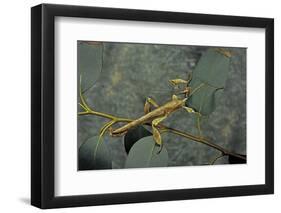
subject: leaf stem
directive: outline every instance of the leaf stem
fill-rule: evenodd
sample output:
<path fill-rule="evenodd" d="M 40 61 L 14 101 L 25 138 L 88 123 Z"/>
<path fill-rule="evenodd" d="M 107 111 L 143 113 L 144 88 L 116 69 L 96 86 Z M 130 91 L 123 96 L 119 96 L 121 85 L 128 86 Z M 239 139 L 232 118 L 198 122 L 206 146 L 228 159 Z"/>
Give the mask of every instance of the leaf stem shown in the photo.
<path fill-rule="evenodd" d="M 211 165 L 212 165 L 220 158 L 224 156 L 226 156 L 222 153 L 221 153 L 213 159 L 210 164 Z"/>

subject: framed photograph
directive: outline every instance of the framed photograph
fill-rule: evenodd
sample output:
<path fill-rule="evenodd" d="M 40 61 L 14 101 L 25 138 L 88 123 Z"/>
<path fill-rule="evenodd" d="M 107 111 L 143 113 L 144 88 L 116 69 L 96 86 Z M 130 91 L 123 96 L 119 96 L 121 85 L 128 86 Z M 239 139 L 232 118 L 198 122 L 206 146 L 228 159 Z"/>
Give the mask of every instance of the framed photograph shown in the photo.
<path fill-rule="evenodd" d="M 32 92 L 31 189 L 31 204 L 40 208 L 52 208 L 129 203 L 268 194 L 274 193 L 274 20 L 269 18 L 244 17 L 186 13 L 43 4 L 31 8 L 31 59 Z"/>

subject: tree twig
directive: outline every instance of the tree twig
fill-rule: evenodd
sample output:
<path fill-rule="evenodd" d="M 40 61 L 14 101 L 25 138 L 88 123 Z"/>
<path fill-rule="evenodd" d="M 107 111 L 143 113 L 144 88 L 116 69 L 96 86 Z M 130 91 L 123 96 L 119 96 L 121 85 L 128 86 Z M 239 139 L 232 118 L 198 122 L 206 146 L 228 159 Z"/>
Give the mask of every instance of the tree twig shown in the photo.
<path fill-rule="evenodd" d="M 223 156 L 226 155 L 230 155 L 241 159 L 246 160 L 246 157 L 240 155 L 230 151 L 218 145 L 211 142 L 207 139 L 203 137 L 194 136 L 194 135 L 163 125 L 159 124 L 162 133 L 168 132 L 171 133 L 184 137 L 190 140 L 204 144 L 217 150 L 221 152 Z M 99 112 L 94 110 L 89 107 L 81 92 L 80 90 L 80 98 L 82 103 L 78 104 L 85 110 L 82 112 L 78 112 L 78 115 L 82 116 L 87 115 L 93 115 L 105 118 L 112 120 L 114 125 L 115 124 L 121 122 L 130 122 L 134 120 L 132 119 L 124 118 L 115 116 L 107 113 Z M 151 123 L 144 123 L 144 125 L 152 126 L 151 125 Z"/>

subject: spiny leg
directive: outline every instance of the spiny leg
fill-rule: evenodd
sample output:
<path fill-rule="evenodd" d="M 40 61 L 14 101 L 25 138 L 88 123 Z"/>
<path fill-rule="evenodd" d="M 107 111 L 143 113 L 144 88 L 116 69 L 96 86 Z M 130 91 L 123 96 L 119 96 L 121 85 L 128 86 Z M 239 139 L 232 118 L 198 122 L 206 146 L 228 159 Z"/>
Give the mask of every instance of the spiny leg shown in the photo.
<path fill-rule="evenodd" d="M 119 133 L 115 133 L 113 132 L 117 129 L 113 129 L 111 126 L 107 129 L 109 129 L 109 134 L 113 137 L 117 137 L 125 135 L 128 131 L 126 131 Z"/>
<path fill-rule="evenodd" d="M 188 72 L 187 77 L 187 87 L 192 79 L 192 72 Z"/>
<path fill-rule="evenodd" d="M 199 112 L 196 112 L 193 108 L 184 106 L 181 108 L 185 109 L 188 113 L 197 113 Z M 199 114 L 200 114 L 201 113 L 199 113 Z"/>
<path fill-rule="evenodd" d="M 147 98 L 146 99 L 144 107 L 144 113 L 146 114 L 150 112 L 151 110 L 151 105 L 155 107 L 156 108 L 160 107 L 159 106 L 154 99 L 153 99 L 149 97 Z"/>
<path fill-rule="evenodd" d="M 159 131 L 157 128 L 157 125 L 165 119 L 167 118 L 167 115 L 164 115 L 164 116 L 157 118 L 152 121 L 152 125 L 153 137 L 157 145 L 158 144 L 160 146 L 160 150 L 157 152 L 160 153 L 162 151 L 163 145 L 160 132 Z"/>
<path fill-rule="evenodd" d="M 183 94 L 186 99 L 188 97 L 191 90 L 191 87 L 190 89 L 189 84 L 192 79 L 192 73 L 190 72 L 188 72 L 187 76 L 187 80 L 181 79 L 175 79 L 169 80 L 169 82 L 174 88 L 175 89 L 180 89 L 179 85 L 183 84 L 184 86 L 181 91 L 180 91 L 175 94 Z"/>
<path fill-rule="evenodd" d="M 177 90 L 181 87 L 178 86 L 182 84 L 186 85 L 189 84 L 187 83 L 189 82 L 183 79 L 171 79 L 173 80 L 169 80 L 170 85 L 173 86 L 174 89 Z"/>
<path fill-rule="evenodd" d="M 190 87 L 186 87 L 181 91 L 180 91 L 177 93 L 175 94 L 181 94 L 179 95 L 183 94 L 185 98 L 188 98 L 190 93 L 191 89 Z"/>
<path fill-rule="evenodd" d="M 181 84 L 185 84 L 187 88 L 189 84 L 192 79 L 192 72 L 188 71 L 190 72 L 187 72 L 187 78 L 186 80 L 178 78 L 179 79 L 173 79 L 169 80 L 169 82 L 171 85 L 176 87 L 177 86 Z"/>
<path fill-rule="evenodd" d="M 189 82 L 187 80 L 181 79 L 173 79 L 169 80 L 169 83 L 173 86 L 177 86 L 181 84 L 186 84 Z"/>
<path fill-rule="evenodd" d="M 191 87 L 189 85 L 192 79 L 192 72 L 188 72 L 187 77 L 187 82 L 185 87 L 183 91 L 182 91 L 185 97 L 185 98 L 189 97 L 191 91 Z"/>
<path fill-rule="evenodd" d="M 183 108 L 189 113 L 193 113 L 196 117 L 196 124 L 199 134 L 200 137 L 203 137 L 202 134 L 200 122 L 201 122 L 201 117 L 202 117 L 201 113 L 197 112 L 193 109 L 189 107 L 184 106 Z"/>

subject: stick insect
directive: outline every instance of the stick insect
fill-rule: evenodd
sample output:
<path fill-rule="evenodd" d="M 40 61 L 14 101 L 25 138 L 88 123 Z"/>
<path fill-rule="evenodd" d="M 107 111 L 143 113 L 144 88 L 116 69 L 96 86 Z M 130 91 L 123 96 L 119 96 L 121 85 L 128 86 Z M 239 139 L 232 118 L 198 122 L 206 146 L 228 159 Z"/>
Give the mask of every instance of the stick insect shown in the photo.
<path fill-rule="evenodd" d="M 181 79 L 177 79 L 169 80 L 170 84 L 176 87 L 181 84 L 185 85 L 184 89 L 177 93 L 179 95 L 184 95 L 184 98 L 181 98 L 175 94 L 173 94 L 171 100 L 160 106 L 156 102 L 156 101 L 151 98 L 147 98 L 144 105 L 144 115 L 132 121 L 121 127 L 116 129 L 110 128 L 110 132 L 111 136 L 120 136 L 126 134 L 128 130 L 137 126 L 147 123 L 151 123 L 153 137 L 155 141 L 160 147 L 160 152 L 161 152 L 163 145 L 160 132 L 160 128 L 159 124 L 167 118 L 171 114 L 176 111 L 180 109 L 185 109 L 189 113 L 195 113 L 200 115 L 200 113 L 191 108 L 186 106 L 186 102 L 188 98 L 203 86 L 203 84 L 192 90 L 189 84 L 192 78 L 191 72 L 189 74 L 187 80 Z M 151 110 L 153 106 L 155 109 Z"/>

